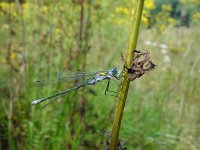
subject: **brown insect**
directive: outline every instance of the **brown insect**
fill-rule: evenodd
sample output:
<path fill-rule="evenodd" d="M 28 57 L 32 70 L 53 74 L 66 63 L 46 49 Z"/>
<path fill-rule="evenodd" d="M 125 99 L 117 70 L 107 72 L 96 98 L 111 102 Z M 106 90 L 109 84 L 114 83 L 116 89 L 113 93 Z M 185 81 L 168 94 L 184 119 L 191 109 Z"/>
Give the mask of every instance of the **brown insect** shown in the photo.
<path fill-rule="evenodd" d="M 151 61 L 150 56 L 148 52 L 142 52 L 137 50 L 133 50 L 135 51 L 132 51 L 132 53 L 135 53 L 135 57 L 132 59 L 131 66 L 129 68 L 125 66 L 125 60 L 122 54 L 121 53 L 121 58 L 124 64 L 124 71 L 126 71 L 127 69 L 128 74 L 128 78 L 131 82 L 132 81 L 135 79 L 140 77 L 147 72 L 151 70 L 155 69 L 155 67 L 156 65 Z"/>

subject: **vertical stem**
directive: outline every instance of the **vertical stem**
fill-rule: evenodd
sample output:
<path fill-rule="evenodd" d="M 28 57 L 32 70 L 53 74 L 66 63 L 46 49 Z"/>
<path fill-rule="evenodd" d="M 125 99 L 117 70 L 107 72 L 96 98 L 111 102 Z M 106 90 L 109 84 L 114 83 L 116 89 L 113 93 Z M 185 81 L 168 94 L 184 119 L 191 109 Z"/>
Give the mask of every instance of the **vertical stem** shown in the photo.
<path fill-rule="evenodd" d="M 19 88 L 16 88 L 16 98 L 20 92 L 19 93 L 19 89 L 22 89 L 23 86 L 25 88 L 27 88 L 28 82 L 29 82 L 28 77 L 27 61 L 27 57 L 26 42 L 26 28 L 24 20 L 24 14 L 23 1 L 17 0 L 16 2 L 16 6 L 17 5 L 20 16 L 21 26 L 20 24 L 22 36 L 21 43 L 23 50 L 22 49 L 23 55 L 22 54 L 23 58 L 23 61 L 21 65 L 21 76 L 19 73 L 19 77 L 23 79 L 22 81 L 22 88 L 20 85 L 19 83 Z M 25 97 L 27 96 L 25 93 Z"/>
<path fill-rule="evenodd" d="M 86 57 L 87 59 L 87 54 L 90 49 L 90 45 L 89 42 L 90 38 L 91 22 L 91 10 L 92 0 L 87 0 L 86 2 L 85 0 L 85 5 L 84 22 L 84 29 L 82 43 L 82 71 L 85 71 L 86 67 L 87 60 Z M 82 96 L 80 102 L 80 112 L 81 120 L 84 121 L 84 117 L 86 109 L 87 104 L 87 100 L 85 94 L 85 88 L 82 88 Z"/>
<path fill-rule="evenodd" d="M 89 38 L 90 40 L 90 32 L 92 24 L 91 19 L 91 10 L 92 0 L 88 0 L 87 2 L 86 0 L 87 7 L 87 11 L 85 15 L 87 16 L 85 20 L 85 28 L 84 37 L 83 52 L 83 61 L 82 70 L 85 71 L 86 65 L 86 59 L 87 53 L 90 49 Z"/>
<path fill-rule="evenodd" d="M 12 31 L 13 33 L 12 28 L 12 18 L 11 14 L 12 10 L 11 5 L 11 1 L 9 1 L 8 14 L 9 33 L 7 34 L 9 34 L 8 39 L 8 47 L 7 60 L 9 67 L 9 81 L 8 85 L 9 89 L 9 104 L 8 121 L 8 137 L 9 149 L 11 149 L 13 144 L 13 140 L 12 137 L 13 133 L 12 130 L 13 124 L 12 120 L 13 116 L 13 103 L 14 99 L 13 84 L 13 72 L 14 67 L 12 63 L 11 56 L 12 52 L 13 36 Z"/>
<path fill-rule="evenodd" d="M 123 112 L 125 105 L 129 87 L 130 82 L 128 79 L 128 74 L 129 73 L 125 72 L 121 87 L 119 94 L 118 100 L 116 108 L 115 115 L 112 132 L 111 138 L 111 142 L 109 148 L 111 150 L 115 150 L 117 146 L 118 142 L 119 132 L 121 124 L 122 116 L 123 116 Z M 135 11 L 134 16 L 132 22 L 132 30 L 131 34 L 129 38 L 128 49 L 128 54 L 126 60 L 126 64 L 128 68 L 131 64 L 131 61 L 133 57 L 132 50 L 136 49 L 137 42 L 139 31 L 140 24 L 141 20 L 144 3 L 144 0 L 138 0 Z"/>
<path fill-rule="evenodd" d="M 80 15 L 80 22 L 79 35 L 79 51 L 82 51 L 82 44 L 83 32 L 83 28 L 84 14 L 84 0 L 80 0 L 80 8 L 81 6 Z"/>

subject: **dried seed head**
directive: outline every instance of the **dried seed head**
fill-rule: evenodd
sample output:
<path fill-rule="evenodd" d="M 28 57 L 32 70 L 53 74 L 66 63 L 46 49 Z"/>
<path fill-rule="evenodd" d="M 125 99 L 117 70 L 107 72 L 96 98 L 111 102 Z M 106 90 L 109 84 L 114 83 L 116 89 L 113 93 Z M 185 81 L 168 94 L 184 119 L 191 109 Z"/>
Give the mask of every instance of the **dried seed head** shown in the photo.
<path fill-rule="evenodd" d="M 131 52 L 134 53 L 135 53 L 135 57 L 132 60 L 130 68 L 126 67 L 124 63 L 124 69 L 127 69 L 128 74 L 129 74 L 128 78 L 131 82 L 132 81 L 135 79 L 140 77 L 147 72 L 156 68 L 155 67 L 156 65 L 151 61 L 150 57 L 149 52 L 142 52 L 138 50 L 135 50 Z M 124 62 L 124 58 L 122 54 L 121 57 L 123 62 Z"/>

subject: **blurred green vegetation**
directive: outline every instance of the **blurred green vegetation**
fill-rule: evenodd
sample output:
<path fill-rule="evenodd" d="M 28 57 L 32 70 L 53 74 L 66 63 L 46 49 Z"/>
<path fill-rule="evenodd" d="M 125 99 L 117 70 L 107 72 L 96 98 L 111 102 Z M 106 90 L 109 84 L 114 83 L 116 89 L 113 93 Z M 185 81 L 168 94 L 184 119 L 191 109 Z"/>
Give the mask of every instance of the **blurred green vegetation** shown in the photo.
<path fill-rule="evenodd" d="M 66 83 L 42 88 L 33 87 L 33 82 L 39 79 L 51 78 L 55 77 L 56 73 L 65 69 L 75 71 L 95 71 L 108 69 L 114 66 L 122 70 L 123 65 L 119 54 L 126 49 L 130 30 L 130 19 L 135 0 L 130 1 L 126 0 L 118 1 L 85 0 L 35 1 L 15 1 L 9 2 L 8 0 L 0 2 L 0 102 L 0 149 L 105 149 L 105 143 L 106 137 L 101 133 L 105 129 L 111 131 L 116 101 L 115 97 L 103 95 L 107 83 L 103 82 L 91 87 L 87 87 L 71 93 L 61 100 L 41 109 L 40 105 L 31 107 L 31 101 L 50 95 L 70 86 Z M 200 2 L 196 0 L 176 0 L 172 1 L 146 0 L 142 26 L 137 49 L 148 50 L 157 66 L 155 70 L 134 81 L 130 88 L 121 128 L 120 139 L 127 142 L 127 149 L 164 150 L 172 149 L 177 150 L 196 150 L 200 149 L 200 81 L 200 65 L 199 44 L 200 32 L 199 28 L 200 22 Z M 110 87 L 117 91 L 117 84 L 113 81 Z"/>

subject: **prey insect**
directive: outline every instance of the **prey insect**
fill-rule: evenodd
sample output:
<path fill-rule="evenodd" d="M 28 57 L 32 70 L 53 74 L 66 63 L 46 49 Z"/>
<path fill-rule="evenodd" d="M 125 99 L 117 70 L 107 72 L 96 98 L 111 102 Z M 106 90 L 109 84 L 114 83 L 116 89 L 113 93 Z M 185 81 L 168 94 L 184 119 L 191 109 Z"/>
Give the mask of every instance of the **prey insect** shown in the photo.
<path fill-rule="evenodd" d="M 80 83 L 75 84 L 75 85 L 68 89 L 62 90 L 64 91 L 59 92 L 47 97 L 39 99 L 32 101 L 32 105 L 35 105 L 50 99 L 55 98 L 57 99 L 53 100 L 54 101 L 66 95 L 70 92 L 78 89 L 89 85 L 93 85 L 104 80 L 108 80 L 108 81 L 105 93 L 109 91 L 110 92 L 114 92 L 109 90 L 110 79 L 114 79 L 118 80 L 120 79 L 122 75 L 121 72 L 118 76 L 118 72 L 117 68 L 111 68 L 110 70 L 104 71 L 100 71 L 93 73 L 89 73 L 79 72 L 78 74 L 71 76 L 63 77 L 65 76 L 59 75 L 58 80 L 58 82 L 64 81 L 66 82 L 70 80 L 74 80 L 82 78 L 84 78 L 84 80 Z M 41 81 L 37 81 L 36 84 L 35 82 L 36 86 L 40 86 L 40 85 L 44 86 L 49 84 L 49 80 L 45 80 Z M 54 79 L 53 82 L 55 81 Z"/>

